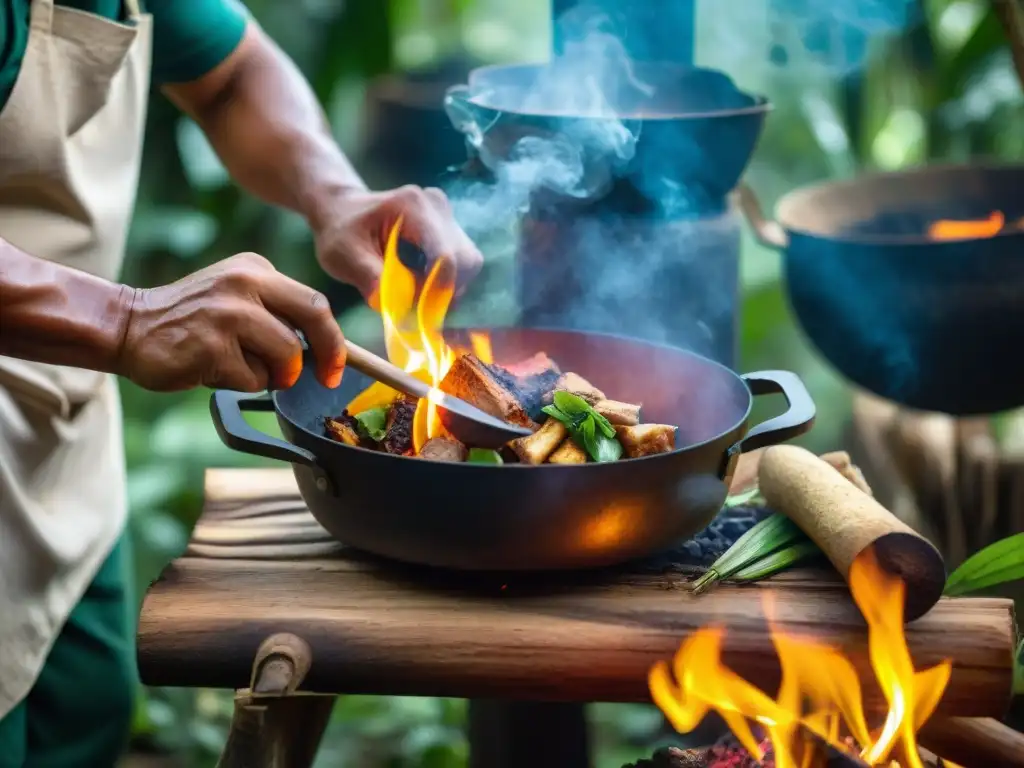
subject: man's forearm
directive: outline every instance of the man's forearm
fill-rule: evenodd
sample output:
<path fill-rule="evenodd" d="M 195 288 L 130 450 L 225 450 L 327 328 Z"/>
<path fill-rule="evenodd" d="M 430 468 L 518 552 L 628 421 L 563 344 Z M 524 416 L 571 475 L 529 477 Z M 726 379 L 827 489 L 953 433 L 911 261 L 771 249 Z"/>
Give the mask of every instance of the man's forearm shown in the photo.
<path fill-rule="evenodd" d="M 330 213 L 338 196 L 353 188 L 366 189 L 363 181 L 336 144 L 318 101 L 297 66 L 252 22 L 243 41 L 227 61 L 195 83 L 167 87 L 167 95 L 198 122 L 234 179 L 244 188 L 271 203 L 299 212 L 316 228 Z"/>
<path fill-rule="evenodd" d="M 131 313 L 132 289 L 74 269 L 29 255 L 0 238 L 0 355 L 107 372 L 115 371 L 123 337 Z"/>

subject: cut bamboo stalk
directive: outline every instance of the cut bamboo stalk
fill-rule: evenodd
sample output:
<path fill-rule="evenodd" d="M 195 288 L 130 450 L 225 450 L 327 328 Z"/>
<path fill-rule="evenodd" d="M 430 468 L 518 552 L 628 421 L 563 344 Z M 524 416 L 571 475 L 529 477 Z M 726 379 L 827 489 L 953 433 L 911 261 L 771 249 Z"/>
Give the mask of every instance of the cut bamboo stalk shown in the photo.
<path fill-rule="evenodd" d="M 855 559 L 865 550 L 872 549 L 880 566 L 906 584 L 904 617 L 907 622 L 922 617 L 941 597 L 946 577 L 945 565 L 938 550 L 922 536 L 897 518 L 873 498 L 852 484 L 830 465 L 807 450 L 794 446 L 782 445 L 769 448 L 762 457 L 759 470 L 759 486 L 769 506 L 793 520 L 818 546 L 845 579 Z"/>

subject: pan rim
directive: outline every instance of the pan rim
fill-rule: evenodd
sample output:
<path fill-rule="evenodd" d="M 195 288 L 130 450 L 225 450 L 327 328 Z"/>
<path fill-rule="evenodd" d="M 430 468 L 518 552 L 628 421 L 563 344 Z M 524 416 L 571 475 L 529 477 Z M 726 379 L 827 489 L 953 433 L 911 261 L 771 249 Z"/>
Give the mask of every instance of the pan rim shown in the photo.
<path fill-rule="evenodd" d="M 798 215 L 798 209 L 803 209 L 811 199 L 825 191 L 842 192 L 860 187 L 869 182 L 883 182 L 887 180 L 904 179 L 932 174 L 957 173 L 990 173 L 997 172 L 1018 173 L 1024 180 L 1024 163 L 999 161 L 996 157 L 969 162 L 937 163 L 891 171 L 874 172 L 847 179 L 825 180 L 802 186 L 787 193 L 776 203 L 775 216 L 780 225 L 789 233 L 833 242 L 879 246 L 894 245 L 939 248 L 1000 240 L 1024 235 L 1024 230 L 1004 231 L 992 236 L 951 240 L 933 240 L 922 234 L 865 235 L 840 233 L 831 235 L 796 224 L 796 219 L 807 220 L 807 215 Z"/>
<path fill-rule="evenodd" d="M 277 390 L 270 394 L 276 416 L 285 420 L 290 427 L 307 438 L 313 438 L 313 445 L 327 444 L 343 450 L 356 451 L 362 454 L 448 467 L 470 468 L 491 471 L 515 468 L 521 470 L 578 471 L 602 467 L 617 466 L 661 459 L 698 450 L 728 438 L 743 429 L 747 425 L 753 406 L 754 397 L 743 377 L 727 366 L 700 354 L 666 343 L 649 341 L 621 334 L 546 327 L 517 328 L 510 326 L 447 327 L 444 332 L 495 331 L 523 331 L 566 334 L 623 341 L 669 351 L 675 354 L 681 353 L 721 370 L 740 383 L 747 393 L 747 400 L 742 417 L 729 428 L 705 440 L 676 448 L 670 452 L 634 458 L 625 458 L 612 462 L 590 462 L 572 465 L 547 464 L 533 465 L 513 463 L 499 465 L 473 464 L 466 462 L 447 462 L 413 456 L 396 455 L 345 444 L 316 433 L 298 424 L 281 410 L 278 399 L 282 391 Z M 742 438 L 742 434 L 733 441 L 738 443 Z"/>
<path fill-rule="evenodd" d="M 746 106 L 715 110 L 707 110 L 669 114 L 635 115 L 584 114 L 552 111 L 534 112 L 506 108 L 480 100 L 474 95 L 465 99 L 476 107 L 502 115 L 530 118 L 598 121 L 607 120 L 619 123 L 642 122 L 676 122 L 752 115 L 771 112 L 775 107 L 769 98 L 763 94 L 747 92 L 735 86 L 733 81 L 733 86 L 737 92 L 750 99 L 752 103 Z M 473 87 L 474 81 L 490 72 L 513 69 L 528 70 L 538 70 L 549 66 L 550 62 L 537 61 L 511 64 L 492 64 L 474 68 L 466 81 L 469 87 Z M 658 62 L 648 62 L 652 65 L 665 64 L 681 73 L 697 72 L 718 74 L 728 77 L 724 72 L 708 67 L 692 66 Z"/>

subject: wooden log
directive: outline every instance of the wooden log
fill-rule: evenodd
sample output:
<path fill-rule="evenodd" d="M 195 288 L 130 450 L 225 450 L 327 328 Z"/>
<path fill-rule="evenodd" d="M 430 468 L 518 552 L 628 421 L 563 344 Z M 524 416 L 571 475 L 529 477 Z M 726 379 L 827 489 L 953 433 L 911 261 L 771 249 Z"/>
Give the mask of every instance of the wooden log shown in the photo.
<path fill-rule="evenodd" d="M 249 669 L 245 659 L 266 635 L 284 628 L 307 639 L 317 657 L 306 688 L 317 692 L 567 701 L 648 702 L 647 672 L 656 661 L 670 658 L 684 637 L 712 620 L 728 627 L 726 661 L 736 672 L 768 692 L 778 685 L 777 657 L 761 615 L 757 589 L 726 585 L 695 599 L 682 588 L 679 576 L 624 578 L 613 584 L 547 589 L 528 584 L 493 585 L 487 595 L 480 590 L 386 574 L 338 561 L 220 563 L 184 558 L 171 565 L 147 595 L 139 627 L 139 665 L 143 680 L 148 685 L 235 688 L 246 685 Z M 1009 704 L 1014 633 L 1009 600 L 956 598 L 943 600 L 924 618 L 907 626 L 908 643 L 919 668 L 953 657 L 955 667 L 939 711 L 952 716 L 1003 716 Z M 776 579 L 775 611 L 781 628 L 812 635 L 850 654 L 863 680 L 870 681 L 865 627 L 842 582 L 831 581 L 827 572 L 805 572 Z M 868 686 L 869 706 L 881 704 L 876 691 Z"/>
<path fill-rule="evenodd" d="M 932 718 L 924 727 L 918 736 L 920 743 L 931 751 L 946 759 L 965 766 L 983 766 L 987 768 L 1024 768 L 1024 734 L 994 719 L 988 718 Z"/>

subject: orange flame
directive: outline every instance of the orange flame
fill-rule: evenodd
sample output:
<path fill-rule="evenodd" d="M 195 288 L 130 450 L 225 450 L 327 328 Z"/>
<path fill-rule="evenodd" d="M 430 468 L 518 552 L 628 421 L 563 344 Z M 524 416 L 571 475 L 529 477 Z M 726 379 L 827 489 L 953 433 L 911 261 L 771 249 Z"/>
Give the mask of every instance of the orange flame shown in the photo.
<path fill-rule="evenodd" d="M 889 709 L 880 728 L 873 732 L 867 722 L 859 677 L 852 662 L 836 649 L 811 639 L 791 636 L 770 621 L 771 635 L 781 663 L 782 681 L 775 700 L 722 664 L 723 628 L 702 628 L 684 641 L 670 666 L 661 661 L 648 674 L 652 698 L 678 732 L 691 732 L 712 709 L 721 715 L 744 748 L 759 761 L 765 756 L 749 723 L 758 723 L 771 741 L 777 768 L 807 768 L 820 759 L 818 746 L 806 733 L 842 749 L 841 740 L 848 735 L 859 747 L 861 759 L 870 765 L 890 765 L 890 755 L 896 750 L 905 762 L 904 768 L 923 768 L 915 736 L 937 707 L 950 677 L 951 664 L 948 660 L 921 671 L 915 671 L 903 630 L 904 583 L 882 571 L 870 551 L 854 561 L 849 578 L 851 592 L 868 625 L 870 663 Z M 773 601 L 766 597 L 766 612 L 771 617 Z"/>
<path fill-rule="evenodd" d="M 995 211 L 990 214 L 988 218 L 979 220 L 938 220 L 929 226 L 928 237 L 934 240 L 947 241 L 977 239 L 994 237 L 1002 231 L 1005 225 L 1005 218 L 1003 212 Z"/>
<path fill-rule="evenodd" d="M 390 232 L 385 250 L 382 274 L 377 291 L 369 304 L 381 313 L 388 360 L 425 383 L 437 388 L 458 356 L 468 351 L 450 347 L 443 338 L 442 328 L 455 291 L 456 269 L 451 259 L 443 257 L 436 260 L 419 291 L 416 276 L 399 260 L 397 248 L 401 222 L 399 218 Z M 417 404 L 413 425 L 413 446 L 417 454 L 427 440 L 445 434 L 435 403 L 422 399 Z M 355 397 L 347 406 L 348 413 L 357 414 L 372 408 L 390 405 L 399 396 L 398 392 L 377 381 Z M 493 363 L 489 335 L 476 331 L 470 335 L 472 351 L 484 363 Z"/>

